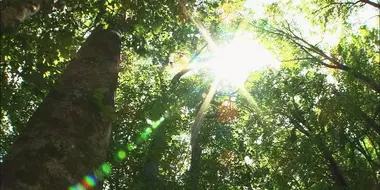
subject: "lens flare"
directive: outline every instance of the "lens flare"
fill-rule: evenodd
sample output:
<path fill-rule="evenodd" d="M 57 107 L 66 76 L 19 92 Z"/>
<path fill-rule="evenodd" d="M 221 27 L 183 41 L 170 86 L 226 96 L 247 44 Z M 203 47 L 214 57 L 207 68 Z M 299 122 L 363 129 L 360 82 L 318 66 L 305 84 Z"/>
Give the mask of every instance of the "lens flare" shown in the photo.
<path fill-rule="evenodd" d="M 267 60 L 263 60 L 263 58 L 272 58 L 271 54 L 268 56 L 267 50 L 260 49 L 249 44 L 247 44 L 247 39 L 242 39 L 239 37 L 244 37 L 244 34 L 235 34 L 234 40 L 231 44 L 221 47 L 216 44 L 207 30 L 201 22 L 190 14 L 185 5 L 186 0 L 181 0 L 181 8 L 185 17 L 190 18 L 195 25 L 199 30 L 204 38 L 207 42 L 209 47 L 214 54 L 212 59 L 207 63 L 203 63 L 207 66 L 200 65 L 195 68 L 210 68 L 215 75 L 215 80 L 211 86 L 210 90 L 202 104 L 200 110 L 197 114 L 192 130 L 192 134 L 197 134 L 199 132 L 202 121 L 204 118 L 204 112 L 207 110 L 220 82 L 226 82 L 235 86 L 242 88 L 241 91 L 250 104 L 258 111 L 260 110 L 252 96 L 245 90 L 242 84 L 245 82 L 250 72 L 262 67 Z M 94 171 L 94 175 L 85 176 L 81 183 L 68 187 L 68 190 L 85 190 L 94 187 L 98 181 L 102 181 L 110 174 L 112 169 L 110 163 L 103 163 L 99 168 Z M 158 120 L 153 122 L 149 120 L 146 121 L 151 125 L 144 130 L 136 140 L 135 145 L 129 144 L 125 147 L 129 151 L 135 150 L 135 146 L 147 140 L 148 136 L 152 134 L 153 130 L 159 127 L 166 118 L 162 117 Z M 114 156 L 117 163 L 126 159 L 126 152 L 123 150 L 119 150 Z M 235 117 L 235 110 L 229 111 L 224 109 L 222 116 L 230 120 Z M 245 27 L 248 23 L 246 17 L 239 26 L 239 30 Z M 192 145 L 195 139 L 191 139 L 191 143 Z M 165 113 L 165 117 L 168 117 L 168 113 Z M 272 63 L 274 59 L 270 59 Z"/>
<path fill-rule="evenodd" d="M 94 175 L 91 174 L 87 176 L 86 175 L 84 179 L 87 184 L 91 187 L 93 187 L 97 184 L 97 180 Z"/>
<path fill-rule="evenodd" d="M 97 179 L 100 181 L 104 180 L 105 175 L 103 173 L 101 169 L 97 169 L 94 171 L 94 175 L 96 178 Z"/>
<path fill-rule="evenodd" d="M 160 119 L 152 124 L 152 128 L 155 129 L 165 120 L 164 117 L 161 117 Z"/>
<path fill-rule="evenodd" d="M 125 159 L 126 157 L 126 152 L 122 150 L 119 150 L 117 153 L 117 157 L 119 161 L 121 161 Z"/>
<path fill-rule="evenodd" d="M 132 144 L 128 144 L 127 147 L 128 150 L 131 151 L 135 148 L 134 147 Z"/>
<path fill-rule="evenodd" d="M 152 132 L 152 130 L 149 126 L 147 129 L 146 127 L 145 133 L 147 134 L 151 134 Z"/>
<path fill-rule="evenodd" d="M 104 174 L 109 175 L 111 171 L 111 167 L 110 163 L 103 163 L 101 166 L 101 168 Z"/>

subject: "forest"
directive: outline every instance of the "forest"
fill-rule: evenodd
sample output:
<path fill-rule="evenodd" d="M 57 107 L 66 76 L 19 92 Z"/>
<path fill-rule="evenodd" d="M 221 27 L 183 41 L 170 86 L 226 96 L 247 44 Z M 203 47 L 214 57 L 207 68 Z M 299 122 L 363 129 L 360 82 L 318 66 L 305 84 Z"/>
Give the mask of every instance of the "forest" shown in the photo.
<path fill-rule="evenodd" d="M 273 190 L 302 189 L 380 190 L 380 0 L 77 0 L 1 0 L 0 31 L 1 122 L 0 141 L 1 190 L 87 190 L 181 190 Z"/>

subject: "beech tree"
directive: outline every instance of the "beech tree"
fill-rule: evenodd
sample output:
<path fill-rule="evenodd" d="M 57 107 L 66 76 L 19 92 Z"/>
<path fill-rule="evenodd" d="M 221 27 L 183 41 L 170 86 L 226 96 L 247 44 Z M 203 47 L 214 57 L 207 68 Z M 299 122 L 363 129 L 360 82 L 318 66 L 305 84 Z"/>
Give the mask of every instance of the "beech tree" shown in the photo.
<path fill-rule="evenodd" d="M 111 129 L 115 90 L 117 85 L 118 67 L 120 60 L 120 35 L 116 31 L 99 29 L 92 33 L 78 52 L 78 56 L 70 62 L 62 77 L 55 88 L 47 96 L 30 119 L 27 125 L 14 142 L 11 149 L 3 163 L 2 189 L 65 189 L 69 184 L 73 184 L 85 174 L 91 171 L 105 160 L 107 153 Z M 92 158 L 91 161 L 83 158 Z"/>

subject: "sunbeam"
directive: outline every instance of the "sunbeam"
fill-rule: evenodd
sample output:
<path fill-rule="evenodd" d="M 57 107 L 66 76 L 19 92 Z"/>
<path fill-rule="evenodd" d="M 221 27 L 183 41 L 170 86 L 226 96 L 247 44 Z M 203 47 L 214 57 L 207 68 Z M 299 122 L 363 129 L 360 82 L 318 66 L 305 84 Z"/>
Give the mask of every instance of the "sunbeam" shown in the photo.
<path fill-rule="evenodd" d="M 253 108 L 256 113 L 261 113 L 262 111 L 258 105 L 256 101 L 252 96 L 246 89 L 244 86 L 240 86 L 242 87 L 239 87 L 239 91 L 242 95 L 247 101 L 252 108 Z"/>
<path fill-rule="evenodd" d="M 219 81 L 216 80 L 211 86 L 209 91 L 204 100 L 200 108 L 197 113 L 196 117 L 191 129 L 192 131 L 191 139 L 191 143 L 193 146 L 197 138 L 200 130 L 200 128 L 204 118 L 204 113 L 208 108 L 213 97 L 214 97 L 217 87 Z"/>

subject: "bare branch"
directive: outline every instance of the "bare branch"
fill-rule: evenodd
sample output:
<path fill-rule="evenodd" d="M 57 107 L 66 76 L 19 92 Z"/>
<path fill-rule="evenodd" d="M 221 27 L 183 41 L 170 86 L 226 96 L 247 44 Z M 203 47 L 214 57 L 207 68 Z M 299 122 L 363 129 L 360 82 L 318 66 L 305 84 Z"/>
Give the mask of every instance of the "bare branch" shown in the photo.
<path fill-rule="evenodd" d="M 171 83 L 172 86 L 176 86 L 179 82 L 180 78 L 187 73 L 193 69 L 189 67 L 184 69 L 179 72 L 172 78 Z M 188 63 L 188 65 L 192 63 L 200 54 L 208 45 L 207 42 L 192 58 Z"/>
<path fill-rule="evenodd" d="M 380 9 L 380 4 L 373 2 L 369 0 L 360 0 L 360 2 L 362 2 L 366 4 L 370 5 L 378 9 Z"/>

